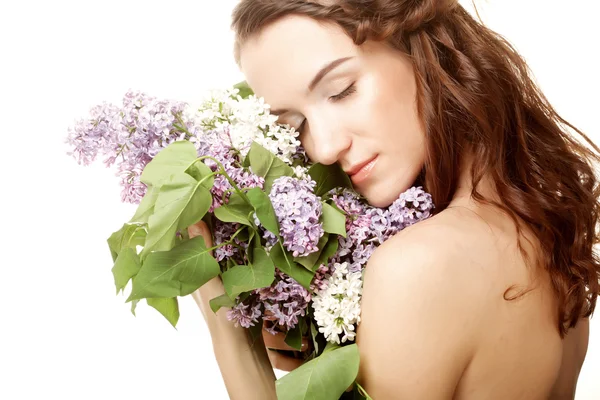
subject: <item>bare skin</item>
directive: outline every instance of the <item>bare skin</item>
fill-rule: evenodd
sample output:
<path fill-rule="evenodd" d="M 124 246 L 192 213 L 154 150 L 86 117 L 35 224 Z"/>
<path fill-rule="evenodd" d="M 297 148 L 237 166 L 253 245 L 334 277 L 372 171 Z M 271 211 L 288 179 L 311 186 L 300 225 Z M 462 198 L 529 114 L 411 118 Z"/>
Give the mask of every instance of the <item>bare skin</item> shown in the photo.
<path fill-rule="evenodd" d="M 556 300 L 546 272 L 535 265 L 541 253 L 536 240 L 523 225 L 523 245 L 529 258 L 529 265 L 517 248 L 517 232 L 511 219 L 494 208 L 475 203 L 470 197 L 469 161 L 464 159 L 460 178 L 460 187 L 449 207 L 432 218 L 402 231 L 377 249 L 367 264 L 362 301 L 362 320 L 356 336 L 362 362 L 358 380 L 374 399 L 572 399 L 587 347 L 588 325 L 584 320 L 564 340 L 559 337 Z M 300 138 L 311 160 L 326 164 L 337 163 L 346 171 L 375 156 L 377 161 L 369 177 L 355 187 L 373 206 L 387 206 L 411 185 L 424 163 L 424 134 L 416 113 L 414 75 L 410 61 L 402 54 L 380 43 L 368 42 L 358 48 L 336 25 L 316 22 L 306 17 L 293 16 L 276 21 L 242 47 L 241 64 L 250 87 L 279 113 L 281 122 L 288 123 L 301 131 Z M 231 381 L 232 392 L 244 394 L 244 388 L 235 377 L 236 367 L 235 363 L 221 368 L 225 379 Z M 314 85 L 309 85 L 322 67 L 340 59 L 346 59 Z M 494 200 L 496 194 L 485 179 L 478 189 L 485 196 Z M 274 367 L 290 369 L 296 366 L 269 354 Z M 525 289 L 532 289 L 515 300 L 507 301 L 503 295 L 512 296 Z M 199 304 L 208 303 L 208 295 L 198 295 Z M 264 371 L 262 377 L 266 382 L 272 377 Z M 265 393 L 272 393 L 272 388 L 264 387 Z"/>
<path fill-rule="evenodd" d="M 363 297 L 362 322 L 358 328 L 357 339 L 362 359 L 359 380 L 374 399 L 562 399 L 573 399 L 578 375 L 585 357 L 589 332 L 588 320 L 584 320 L 562 340 L 558 334 L 555 297 L 546 272 L 526 265 L 516 245 L 516 231 L 511 220 L 497 210 L 476 204 L 466 196 L 459 195 L 449 208 L 431 219 L 406 230 L 387 242 L 373 255 L 366 272 Z M 503 293 L 513 285 L 534 289 L 515 301 L 505 301 Z M 529 246 L 528 252 L 535 258 L 535 247 Z M 380 304 L 390 304 L 388 309 Z"/>

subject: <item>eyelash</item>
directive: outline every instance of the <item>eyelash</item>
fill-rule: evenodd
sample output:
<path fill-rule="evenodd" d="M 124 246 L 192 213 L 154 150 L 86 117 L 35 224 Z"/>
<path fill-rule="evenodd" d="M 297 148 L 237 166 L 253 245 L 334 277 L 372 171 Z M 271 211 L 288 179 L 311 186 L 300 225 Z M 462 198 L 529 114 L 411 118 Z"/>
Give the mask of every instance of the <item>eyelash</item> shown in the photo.
<path fill-rule="evenodd" d="M 331 96 L 330 98 L 333 102 L 337 102 L 340 101 L 356 92 L 356 88 L 355 83 L 353 83 L 343 91 L 337 95 Z M 298 132 L 302 132 L 303 129 L 306 123 L 306 119 L 304 119 L 304 120 L 300 126 L 295 130 Z"/>
<path fill-rule="evenodd" d="M 349 87 L 339 94 L 334 96 L 331 96 L 330 99 L 335 102 L 339 101 L 351 95 L 356 92 L 356 90 L 355 83 L 352 83 Z"/>

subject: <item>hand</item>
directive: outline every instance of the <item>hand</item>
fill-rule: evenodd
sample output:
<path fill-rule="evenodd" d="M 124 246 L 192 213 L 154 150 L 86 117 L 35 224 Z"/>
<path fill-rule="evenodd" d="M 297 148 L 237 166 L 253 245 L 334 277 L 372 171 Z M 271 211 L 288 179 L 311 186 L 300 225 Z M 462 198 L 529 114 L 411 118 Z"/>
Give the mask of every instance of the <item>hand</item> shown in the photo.
<path fill-rule="evenodd" d="M 209 323 L 209 318 L 213 319 L 216 317 L 210 308 L 209 301 L 214 298 L 226 293 L 220 276 L 216 276 L 194 292 L 193 291 L 192 296 L 198 305 L 203 315 L 206 322 Z M 204 221 L 199 221 L 199 222 L 189 227 L 188 228 L 188 233 L 190 238 L 202 236 L 205 242 L 206 247 L 209 248 L 213 246 L 212 236 L 210 230 Z"/>
<path fill-rule="evenodd" d="M 268 321 L 263 321 L 263 338 L 267 351 L 268 356 L 272 366 L 276 369 L 289 372 L 297 368 L 303 364 L 304 360 L 300 358 L 286 355 L 279 352 L 276 350 L 294 351 L 294 353 L 300 356 L 300 352 L 296 349 L 291 347 L 285 343 L 285 333 L 281 332 L 278 332 L 274 335 L 267 331 L 268 325 Z M 302 341 L 302 351 L 306 351 L 309 345 L 308 338 L 303 336 Z M 349 392 L 353 390 L 355 384 L 351 384 L 345 392 Z"/>
<path fill-rule="evenodd" d="M 295 353 L 299 353 L 297 349 L 291 347 L 285 343 L 285 333 L 281 332 L 278 332 L 274 335 L 266 330 L 268 322 L 264 320 L 263 325 L 263 340 L 267 349 L 267 353 L 272 366 L 276 369 L 289 372 L 297 368 L 303 364 L 304 360 L 300 358 L 287 355 L 279 352 L 278 350 L 290 351 L 294 351 Z M 304 337 L 302 339 L 302 351 L 308 350 L 308 338 Z"/>
<path fill-rule="evenodd" d="M 259 340 L 251 343 L 247 330 L 240 326 L 235 326 L 232 322 L 227 320 L 227 309 L 223 308 L 214 313 L 210 308 L 209 301 L 214 298 L 226 293 L 220 276 L 216 276 L 191 294 L 202 312 L 210 332 L 215 356 L 230 398 L 235 399 L 276 399 L 275 375 L 264 344 Z M 213 246 L 212 235 L 207 225 L 201 221 L 189 227 L 188 231 L 190 238 L 202 236 L 208 249 Z M 248 388 L 252 388 L 251 393 L 248 392 Z"/>
<path fill-rule="evenodd" d="M 264 343 L 271 366 L 273 368 L 288 372 L 297 368 L 303 364 L 304 359 L 288 356 L 277 351 L 279 350 L 299 352 L 285 343 L 285 333 L 279 332 L 273 335 L 266 329 L 268 321 L 264 321 L 262 330 Z M 226 318 L 226 312 L 218 312 L 216 316 L 210 308 L 209 301 L 213 298 L 226 293 L 220 275 L 209 281 L 196 291 L 191 294 L 198 305 L 207 323 L 210 323 L 218 318 Z M 213 246 L 213 242 L 211 233 L 205 222 L 201 221 L 188 228 L 189 237 L 193 238 L 201 235 L 204 239 L 206 247 L 209 248 Z M 308 350 L 308 338 L 302 337 L 302 344 L 303 351 Z M 352 385 L 345 391 L 351 391 L 354 385 Z"/>
<path fill-rule="evenodd" d="M 285 333 L 278 333 L 274 336 L 263 328 L 263 338 L 272 367 L 284 371 L 291 371 L 303 364 L 303 359 L 285 355 L 276 350 L 293 351 L 297 351 L 285 343 Z M 218 276 L 208 282 L 192 294 L 192 296 L 198 305 L 207 323 L 209 322 L 209 318 L 214 318 L 214 314 L 210 308 L 209 303 L 210 299 L 221 295 L 225 293 L 221 278 Z M 207 248 L 212 247 L 213 243 L 211 232 L 205 222 L 201 221 L 187 228 L 190 238 L 201 236 L 203 237 Z M 305 350 L 308 346 L 308 338 L 303 338 L 302 342 Z M 266 327 L 267 322 L 265 321 L 262 327 Z"/>

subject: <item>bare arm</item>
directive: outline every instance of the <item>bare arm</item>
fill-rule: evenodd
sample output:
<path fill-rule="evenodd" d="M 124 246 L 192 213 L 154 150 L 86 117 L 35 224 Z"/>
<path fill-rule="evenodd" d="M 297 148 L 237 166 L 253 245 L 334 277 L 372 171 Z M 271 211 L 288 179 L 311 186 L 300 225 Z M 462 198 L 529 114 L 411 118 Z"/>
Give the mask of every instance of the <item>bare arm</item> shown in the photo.
<path fill-rule="evenodd" d="M 563 354 L 561 366 L 556 382 L 551 393 L 550 400 L 557 400 L 574 399 L 575 397 L 577 383 L 582 366 L 587 353 L 589 337 L 589 318 L 584 318 L 579 321 L 576 327 L 570 330 L 565 337 L 563 341 Z"/>
<path fill-rule="evenodd" d="M 275 382 L 276 378 L 270 362 L 262 339 L 258 338 L 253 345 L 246 331 L 243 327 L 235 327 L 226 317 L 226 309 L 220 309 L 216 314 L 209 308 L 209 300 L 225 293 L 221 279 L 218 277 L 213 279 L 192 294 L 206 320 L 212 339 L 214 352 L 230 398 L 234 400 L 263 400 L 276 399 Z M 202 235 L 208 247 L 212 247 L 212 241 L 209 230 L 203 222 L 189 228 L 190 236 Z"/>

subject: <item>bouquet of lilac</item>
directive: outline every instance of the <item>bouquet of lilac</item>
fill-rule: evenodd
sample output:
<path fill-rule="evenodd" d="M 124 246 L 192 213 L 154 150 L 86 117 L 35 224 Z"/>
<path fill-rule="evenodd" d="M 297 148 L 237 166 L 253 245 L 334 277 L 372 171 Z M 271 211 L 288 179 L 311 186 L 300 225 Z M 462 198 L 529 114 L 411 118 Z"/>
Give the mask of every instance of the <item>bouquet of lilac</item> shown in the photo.
<path fill-rule="evenodd" d="M 254 339 L 265 325 L 270 332 L 286 332 L 286 344 L 300 350 L 303 336 L 310 339 L 309 349 L 300 353 L 306 363 L 277 381 L 277 392 L 280 399 L 339 399 L 357 378 L 359 359 L 354 341 L 359 320 L 363 269 L 375 248 L 403 228 L 429 217 L 433 206 L 430 195 L 417 186 L 402 194 L 390 207 L 383 209 L 371 207 L 353 190 L 348 176 L 336 165 L 313 164 L 308 159 L 293 128 L 279 124 L 262 99 L 256 98 L 242 82 L 232 89 L 214 92 L 196 109 L 183 102 L 157 99 L 140 92 L 127 92 L 121 105 L 103 104 L 92 108 L 90 117 L 78 121 L 69 131 L 70 154 L 81 164 L 89 164 L 101 155 L 107 167 L 116 165 L 122 188 L 122 201 L 139 205 L 134 216 L 107 240 L 114 262 L 112 270 L 118 295 L 131 282 L 130 302 L 134 314 L 137 303 L 143 299 L 175 326 L 179 317 L 177 298 L 191 293 L 216 276 L 221 276 L 226 294 L 209 301 L 213 311 L 226 306 L 231 321 L 248 329 Z M 208 249 L 201 237 L 189 238 L 186 227 L 205 220 L 213 230 L 214 246 Z M 354 394 L 369 397 L 358 383 Z"/>

